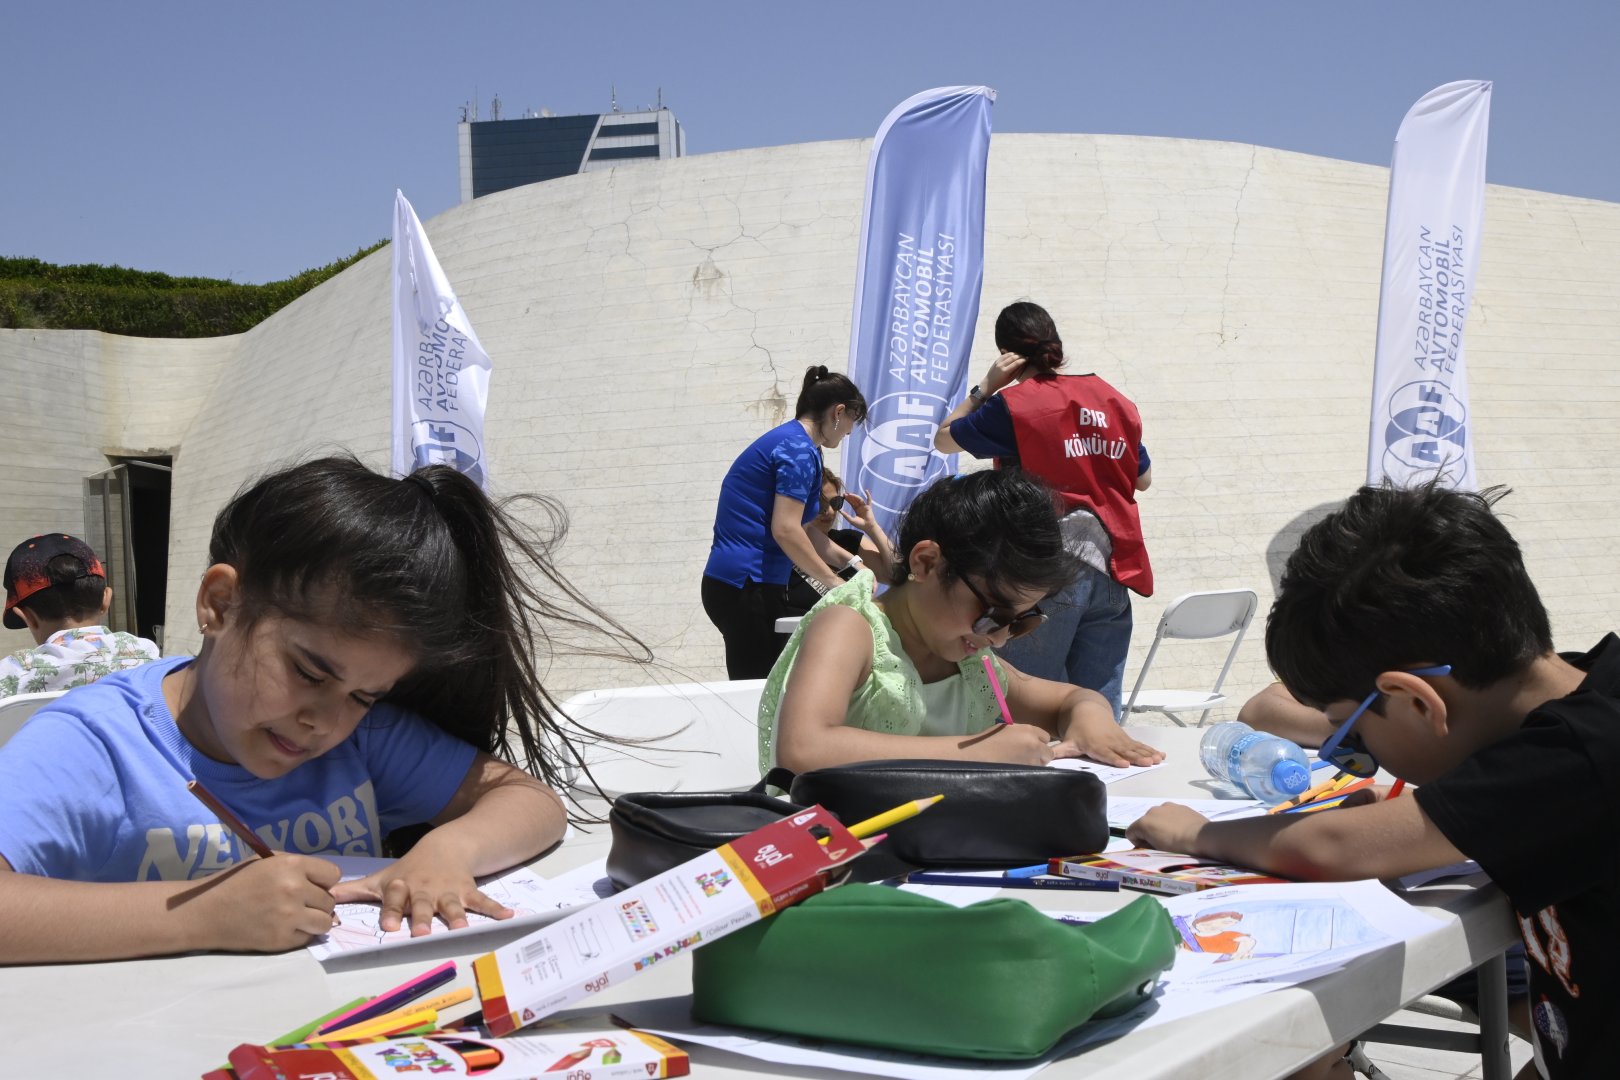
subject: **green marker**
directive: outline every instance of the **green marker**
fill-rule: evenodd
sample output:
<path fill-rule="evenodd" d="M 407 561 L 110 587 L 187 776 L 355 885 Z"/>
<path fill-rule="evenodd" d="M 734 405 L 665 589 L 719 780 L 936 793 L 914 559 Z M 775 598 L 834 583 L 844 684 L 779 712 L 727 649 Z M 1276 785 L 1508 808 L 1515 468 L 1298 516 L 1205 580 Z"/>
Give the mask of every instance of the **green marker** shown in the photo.
<path fill-rule="evenodd" d="M 270 1048 L 290 1046 L 304 1041 L 322 1025 L 335 1018 L 367 1003 L 372 999 L 368 996 L 363 996 L 341 1006 L 310 1022 L 294 1029 L 266 1044 Z"/>

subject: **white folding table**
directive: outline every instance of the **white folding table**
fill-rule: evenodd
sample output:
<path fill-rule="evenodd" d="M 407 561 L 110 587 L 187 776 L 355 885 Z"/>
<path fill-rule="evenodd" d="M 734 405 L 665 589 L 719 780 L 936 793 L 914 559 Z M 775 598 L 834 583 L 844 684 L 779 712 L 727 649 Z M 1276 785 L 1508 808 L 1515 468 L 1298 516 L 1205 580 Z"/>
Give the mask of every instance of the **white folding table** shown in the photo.
<path fill-rule="evenodd" d="M 435 942 L 429 953 L 403 949 L 387 965 L 328 973 L 304 950 L 273 956 L 210 954 L 126 962 L 0 968 L 0 1010 L 8 1030 L 7 1072 L 16 1077 L 109 1071 L 131 1080 L 191 1078 L 222 1063 L 230 1047 L 273 1037 L 362 994 L 384 991 L 437 962 L 447 950 L 466 962 L 503 941 L 495 935 L 479 937 L 462 953 L 452 941 Z M 1499 956 L 1516 937 L 1508 906 L 1494 885 L 1474 883 L 1433 886 L 1413 894 L 1414 903 L 1437 911 L 1439 930 L 1410 945 L 1354 960 L 1341 972 L 1098 1045 L 1051 1065 L 1042 1076 L 1114 1080 L 1197 1077 L 1203 1080 L 1258 1080 L 1281 1076 L 1359 1034 L 1434 987 L 1489 961 L 1481 992 L 1502 999 L 1504 1008 L 1483 1010 L 1488 1046 L 1502 1049 L 1499 1057 L 1488 1056 L 1486 1077 L 1506 1076 L 1506 1011 Z M 1209 795 L 1197 763 L 1197 731 L 1143 726 L 1132 734 L 1167 750 L 1167 765 L 1111 787 L 1119 795 Z M 603 1011 L 618 1003 L 683 996 L 690 990 L 690 959 L 680 955 L 583 1003 L 581 1012 Z M 692 1045 L 694 1077 L 805 1076 L 808 1072 Z M 1123 905 L 1134 893 L 985 890 L 986 896 L 1015 896 L 1048 909 L 1103 910 Z M 609 844 L 605 825 L 571 840 L 536 865 L 550 876 L 603 856 Z M 470 963 L 463 962 L 454 985 L 472 985 Z M 950 979 L 949 959 L 939 959 L 937 977 Z M 791 992 L 791 973 L 783 973 L 784 992 Z"/>

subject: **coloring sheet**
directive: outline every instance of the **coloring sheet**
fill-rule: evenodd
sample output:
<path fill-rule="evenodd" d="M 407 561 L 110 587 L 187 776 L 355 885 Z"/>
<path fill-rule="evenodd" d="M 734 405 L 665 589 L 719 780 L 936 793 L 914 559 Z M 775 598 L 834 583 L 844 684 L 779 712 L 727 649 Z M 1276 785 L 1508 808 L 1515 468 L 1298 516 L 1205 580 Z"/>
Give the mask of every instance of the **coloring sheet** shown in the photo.
<path fill-rule="evenodd" d="M 1212 820 L 1223 820 L 1264 814 L 1266 808 L 1263 803 L 1250 798 L 1232 799 L 1201 799 L 1154 797 L 1139 797 L 1109 795 L 1107 814 L 1110 827 L 1124 828 L 1135 822 L 1152 807 L 1166 803 L 1175 803 L 1190 808 Z"/>
<path fill-rule="evenodd" d="M 1077 1034 L 1087 1043 L 1116 1037 L 1130 1030 L 1149 1028 L 1259 994 L 1297 984 L 1342 969 L 1350 960 L 1441 930 L 1444 916 L 1412 907 L 1377 881 L 1235 886 L 1175 896 L 1155 896 L 1166 908 L 1183 940 L 1174 964 L 1162 977 L 1153 1000 L 1122 1016 L 1088 1025 Z M 1068 920 L 1100 918 L 1098 914 L 1059 916 Z"/>
<path fill-rule="evenodd" d="M 467 927 L 453 932 L 465 936 L 498 929 L 534 928 L 552 922 L 575 909 L 611 893 L 612 887 L 606 877 L 604 858 L 548 880 L 526 865 L 479 881 L 483 892 L 516 912 L 512 919 L 498 920 L 470 912 Z M 389 932 L 380 928 L 380 906 L 374 903 L 344 903 L 334 909 L 342 922 L 308 949 L 321 962 L 340 956 L 346 959 L 363 954 L 408 947 L 414 943 L 432 941 L 436 935 L 452 932 L 441 920 L 434 918 L 431 934 L 412 939 L 408 926 Z M 344 857 L 333 859 L 343 872 L 343 881 L 362 877 L 389 864 L 387 859 Z"/>
<path fill-rule="evenodd" d="M 1351 882 L 1236 886 L 1162 898 L 1182 939 L 1182 951 L 1168 981 L 1182 987 L 1203 988 L 1243 982 L 1265 981 L 1272 985 L 1291 985 L 1343 967 L 1350 959 L 1438 930 L 1437 918 L 1409 905 L 1377 881 Z"/>
<path fill-rule="evenodd" d="M 1064 758 L 1051 760 L 1046 767 L 1082 772 L 1088 772 L 1096 776 L 1106 785 L 1162 767 L 1162 763 L 1148 766 L 1113 766 L 1103 764 L 1082 758 Z"/>
<path fill-rule="evenodd" d="M 1397 879 L 1394 885 L 1402 890 L 1416 888 L 1433 882 L 1471 876 L 1483 873 L 1482 869 L 1476 861 L 1467 860 L 1444 867 L 1415 872 Z"/>

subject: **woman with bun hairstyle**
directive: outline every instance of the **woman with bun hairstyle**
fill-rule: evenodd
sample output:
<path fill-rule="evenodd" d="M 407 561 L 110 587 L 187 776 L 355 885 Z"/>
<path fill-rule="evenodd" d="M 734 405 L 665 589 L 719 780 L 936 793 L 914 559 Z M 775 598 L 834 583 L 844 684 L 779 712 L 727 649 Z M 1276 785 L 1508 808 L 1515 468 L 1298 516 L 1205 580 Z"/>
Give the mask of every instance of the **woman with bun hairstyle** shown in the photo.
<path fill-rule="evenodd" d="M 1017 466 L 1045 481 L 1058 494 L 1065 548 L 1085 564 L 1086 570 L 1047 607 L 1051 617 L 1042 627 L 1000 651 L 1028 674 L 1098 690 L 1120 716 L 1123 671 L 1132 629 L 1130 591 L 1151 596 L 1152 574 L 1135 498 L 1151 484 L 1151 462 L 1142 440 L 1142 423 L 1135 404 L 1097 375 L 1059 373 L 1066 360 L 1053 318 L 1040 306 L 1023 300 L 1003 308 L 995 324 L 995 342 L 1000 354 L 984 378 L 944 420 L 934 437 L 937 450 L 995 459 L 999 468 Z"/>
<path fill-rule="evenodd" d="M 724 638 L 729 679 L 765 678 L 787 640 L 775 632 L 775 620 L 785 612 L 785 591 L 794 566 L 819 587 L 829 589 L 842 583 L 841 572 L 852 576 L 860 564 L 853 554 L 834 544 L 825 533 L 805 527 L 819 512 L 823 472 L 821 449 L 836 447 L 867 414 L 865 398 L 849 378 L 818 364 L 807 369 L 792 419 L 757 438 L 735 461 L 723 480 L 701 592 L 704 610 Z"/>

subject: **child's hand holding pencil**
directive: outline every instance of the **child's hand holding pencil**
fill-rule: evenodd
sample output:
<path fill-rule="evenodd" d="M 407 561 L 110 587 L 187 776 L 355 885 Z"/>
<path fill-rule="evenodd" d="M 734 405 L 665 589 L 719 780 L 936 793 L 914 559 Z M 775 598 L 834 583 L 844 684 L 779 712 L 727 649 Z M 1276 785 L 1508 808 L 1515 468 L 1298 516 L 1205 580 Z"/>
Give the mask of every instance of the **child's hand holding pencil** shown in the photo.
<path fill-rule="evenodd" d="M 979 760 L 1026 765 L 1044 765 L 1055 757 L 1078 757 L 1078 751 L 1071 746 L 1052 743 L 1052 734 L 1044 728 L 1031 724 L 998 722 L 993 726 L 963 740 L 960 746 L 970 757 Z"/>
<path fill-rule="evenodd" d="M 330 890 L 342 876 L 336 865 L 323 859 L 275 852 L 225 804 L 197 780 L 187 782 L 187 790 L 215 814 L 257 858 L 203 881 L 199 886 L 178 898 L 181 903 L 198 903 L 192 911 L 194 932 L 201 935 L 191 948 L 236 951 L 280 952 L 307 944 L 333 927 L 335 901 Z"/>
<path fill-rule="evenodd" d="M 176 898 L 178 911 L 183 915 L 191 939 L 186 950 L 278 952 L 304 946 L 332 929 L 335 902 L 331 891 L 341 876 L 337 865 L 319 858 L 278 852 L 273 858 L 253 859 L 201 880 Z"/>

